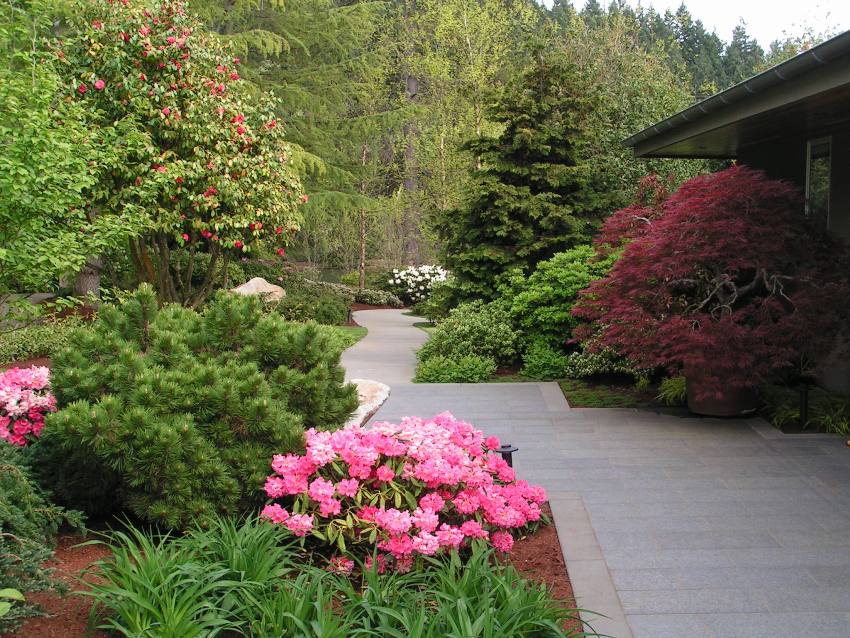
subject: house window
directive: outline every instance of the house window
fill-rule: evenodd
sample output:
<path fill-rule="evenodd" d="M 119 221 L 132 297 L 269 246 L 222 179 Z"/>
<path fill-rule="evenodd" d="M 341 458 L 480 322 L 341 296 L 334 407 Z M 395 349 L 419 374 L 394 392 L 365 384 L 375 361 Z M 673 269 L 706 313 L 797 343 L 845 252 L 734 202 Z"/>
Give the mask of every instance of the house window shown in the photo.
<path fill-rule="evenodd" d="M 805 213 L 807 218 L 824 228 L 829 228 L 830 175 L 831 171 L 831 137 L 810 140 L 807 144 L 807 167 L 806 190 Z"/>

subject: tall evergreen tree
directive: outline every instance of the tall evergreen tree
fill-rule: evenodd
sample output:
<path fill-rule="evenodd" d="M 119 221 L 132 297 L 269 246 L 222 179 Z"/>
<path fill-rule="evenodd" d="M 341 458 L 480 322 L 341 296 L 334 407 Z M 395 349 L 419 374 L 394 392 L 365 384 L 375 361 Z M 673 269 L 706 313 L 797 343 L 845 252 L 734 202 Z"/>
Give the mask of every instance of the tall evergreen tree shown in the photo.
<path fill-rule="evenodd" d="M 726 78 L 729 84 L 738 83 L 752 76 L 763 63 L 764 59 L 764 52 L 757 42 L 748 35 L 745 26 L 742 22 L 733 31 L 733 36 L 724 56 L 724 65 Z"/>
<path fill-rule="evenodd" d="M 593 188 L 591 171 L 579 159 L 580 126 L 586 109 L 575 67 L 562 52 L 544 50 L 542 46 L 534 45 L 529 67 L 510 83 L 491 109 L 490 118 L 505 127 L 501 135 L 474 140 L 467 147 L 482 159 L 482 169 L 476 173 L 468 203 L 461 208 L 441 214 L 437 224 L 444 264 L 455 273 L 461 296 L 467 298 L 493 298 L 499 275 L 513 268 L 532 269 L 538 262 L 586 240 L 600 215 L 598 198 Z"/>

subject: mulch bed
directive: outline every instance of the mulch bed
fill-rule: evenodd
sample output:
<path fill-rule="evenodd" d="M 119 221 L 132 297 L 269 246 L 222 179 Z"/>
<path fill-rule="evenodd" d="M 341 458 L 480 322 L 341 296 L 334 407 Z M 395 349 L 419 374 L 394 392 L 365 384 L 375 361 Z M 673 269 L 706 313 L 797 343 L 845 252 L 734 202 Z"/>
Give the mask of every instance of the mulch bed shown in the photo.
<path fill-rule="evenodd" d="M 510 555 L 510 563 L 525 577 L 545 584 L 555 598 L 571 608 L 576 607 L 572 589 L 563 558 L 555 525 L 542 526 L 535 534 L 517 540 Z M 7 638 L 108 638 L 108 634 L 100 629 L 86 635 L 91 600 L 86 597 L 71 595 L 63 597 L 51 592 L 40 592 L 27 595 L 28 600 L 39 603 L 51 615 L 44 617 L 27 619 L 24 624 L 17 632 L 3 636 Z M 81 587 L 77 577 L 93 563 L 109 556 L 109 550 L 103 545 L 76 546 L 87 539 L 78 535 L 66 535 L 60 537 L 55 560 L 48 564 L 56 569 L 55 576 L 66 582 L 72 591 L 79 591 Z M 567 629 L 579 629 L 579 622 L 568 624 Z M 551 518 L 551 511 L 546 504 L 543 511 Z"/>
<path fill-rule="evenodd" d="M 0 372 L 14 367 L 25 368 L 33 366 L 43 366 L 50 367 L 52 361 L 47 357 L 42 357 L 13 362 L 4 364 L 0 364 Z"/>
<path fill-rule="evenodd" d="M 27 594 L 27 600 L 39 604 L 49 615 L 45 617 L 37 617 L 26 619 L 19 631 L 6 635 L 11 638 L 108 638 L 108 633 L 97 629 L 90 633 L 86 633 L 92 601 L 87 597 L 68 594 L 64 597 L 54 592 L 36 592 Z M 68 534 L 60 537 L 54 559 L 46 565 L 55 569 L 54 577 L 66 583 L 70 591 L 79 591 L 84 587 L 78 579 L 82 572 L 95 562 L 107 558 L 111 553 L 104 545 L 89 545 L 82 547 L 76 546 L 87 540 L 84 536 Z M 91 579 L 92 575 L 86 575 L 86 579 Z"/>

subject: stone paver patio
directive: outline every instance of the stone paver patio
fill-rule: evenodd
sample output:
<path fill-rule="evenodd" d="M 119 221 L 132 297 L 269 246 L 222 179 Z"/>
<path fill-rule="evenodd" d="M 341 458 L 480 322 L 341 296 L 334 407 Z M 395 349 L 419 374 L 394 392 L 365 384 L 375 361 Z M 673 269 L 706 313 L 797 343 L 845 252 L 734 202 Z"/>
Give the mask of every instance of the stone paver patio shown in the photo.
<path fill-rule="evenodd" d="M 363 311 L 354 315 L 371 333 L 344 356 L 355 377 L 368 375 L 393 386 L 391 397 L 375 418 L 392 421 L 407 415 L 430 416 L 445 409 L 520 448 L 514 459 L 519 477 L 546 486 L 579 605 L 608 617 L 588 616 L 597 631 L 618 638 L 747 638 L 850 638 L 850 449 L 841 438 L 823 435 L 783 435 L 760 419 L 736 420 L 685 418 L 638 410 L 570 409 L 555 383 L 410 385 L 412 340 L 424 341 L 424 332 L 409 326 L 417 320 L 395 311 Z M 381 360 L 391 363 L 382 379 Z"/>

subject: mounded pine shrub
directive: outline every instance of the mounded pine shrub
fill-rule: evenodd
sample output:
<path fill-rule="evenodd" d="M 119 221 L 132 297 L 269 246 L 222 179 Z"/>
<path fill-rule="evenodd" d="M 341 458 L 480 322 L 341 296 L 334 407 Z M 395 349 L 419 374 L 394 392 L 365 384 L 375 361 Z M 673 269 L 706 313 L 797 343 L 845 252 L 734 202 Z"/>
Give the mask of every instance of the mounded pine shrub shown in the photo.
<path fill-rule="evenodd" d="M 66 347 L 54 359 L 53 386 L 60 410 L 48 420 L 40 446 L 41 466 L 50 469 L 44 478 L 64 501 L 101 513 L 124 507 L 140 518 L 176 529 L 219 512 L 247 511 L 260 505 L 268 458 L 273 454 L 303 450 L 305 429 L 333 430 L 341 425 L 358 403 L 354 386 L 345 385 L 336 342 L 314 325 L 290 325 L 277 315 L 265 315 L 257 298 L 219 293 L 202 314 L 173 304 L 159 308 L 152 288 L 144 286 L 123 305 L 104 307 L 96 324 L 75 333 Z"/>

